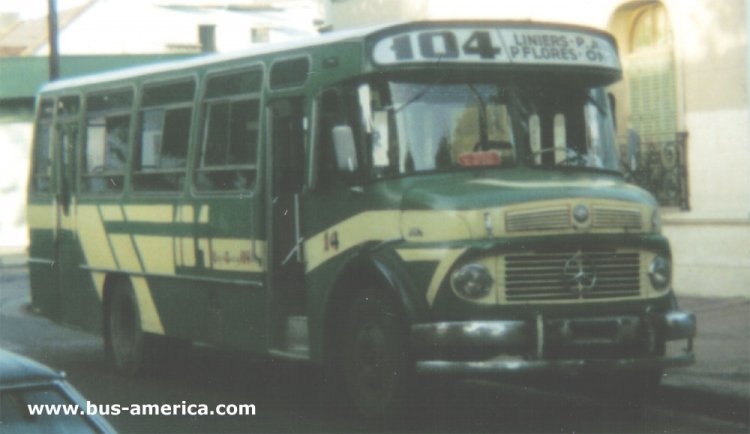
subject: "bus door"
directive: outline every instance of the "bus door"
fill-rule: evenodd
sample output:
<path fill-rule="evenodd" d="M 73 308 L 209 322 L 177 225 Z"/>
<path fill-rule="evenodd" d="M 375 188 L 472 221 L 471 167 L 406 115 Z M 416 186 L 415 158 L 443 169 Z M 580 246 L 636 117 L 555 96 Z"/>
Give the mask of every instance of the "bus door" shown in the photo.
<path fill-rule="evenodd" d="M 300 233 L 301 210 L 300 201 L 304 176 L 305 144 L 305 117 L 302 96 L 273 100 L 267 107 L 267 136 L 270 161 L 268 165 L 267 190 L 267 212 L 269 276 L 269 315 L 271 335 L 271 347 L 284 352 L 294 352 L 306 344 L 307 330 L 305 311 L 304 272 L 303 264 L 302 239 Z"/>
<path fill-rule="evenodd" d="M 34 136 L 30 183 L 27 210 L 30 242 L 29 251 L 29 270 L 31 293 L 33 306 L 44 315 L 56 320 L 60 320 L 60 298 L 58 292 L 57 271 L 57 243 L 58 217 L 55 176 L 57 172 L 56 152 L 52 142 L 56 137 L 54 131 L 55 99 L 44 97 L 39 103 Z"/>
<path fill-rule="evenodd" d="M 77 149 L 79 140 L 79 122 L 78 111 L 80 107 L 78 96 L 58 99 L 57 109 L 58 113 L 55 123 L 53 141 L 55 185 L 55 219 L 54 238 L 56 281 L 56 292 L 59 302 L 60 316 L 64 322 L 83 325 L 84 316 L 76 314 L 82 302 L 74 293 L 79 287 L 77 280 L 80 255 L 77 246 L 76 223 L 76 193 L 75 193 Z"/>

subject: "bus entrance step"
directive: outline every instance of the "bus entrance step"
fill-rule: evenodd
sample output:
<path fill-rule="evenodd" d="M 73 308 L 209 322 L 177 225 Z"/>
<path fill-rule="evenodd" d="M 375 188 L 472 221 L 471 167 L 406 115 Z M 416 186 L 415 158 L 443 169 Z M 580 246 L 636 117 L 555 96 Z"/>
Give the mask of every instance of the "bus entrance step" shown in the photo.
<path fill-rule="evenodd" d="M 305 359 L 309 358 L 308 318 L 308 316 L 290 316 L 286 318 L 285 330 L 282 337 L 283 341 L 278 349 L 272 353 L 284 357 L 299 359 Z"/>

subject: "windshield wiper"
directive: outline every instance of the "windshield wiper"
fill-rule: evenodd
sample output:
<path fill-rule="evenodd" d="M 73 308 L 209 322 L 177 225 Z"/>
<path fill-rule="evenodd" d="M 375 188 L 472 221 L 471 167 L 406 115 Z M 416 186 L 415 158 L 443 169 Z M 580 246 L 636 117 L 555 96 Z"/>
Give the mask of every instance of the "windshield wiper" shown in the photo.
<path fill-rule="evenodd" d="M 474 150 L 486 150 L 488 146 L 489 135 L 487 121 L 486 104 L 481 95 L 474 87 L 472 84 L 466 84 L 470 91 L 475 97 L 479 103 L 479 126 L 480 140 L 476 147 L 480 148 Z"/>

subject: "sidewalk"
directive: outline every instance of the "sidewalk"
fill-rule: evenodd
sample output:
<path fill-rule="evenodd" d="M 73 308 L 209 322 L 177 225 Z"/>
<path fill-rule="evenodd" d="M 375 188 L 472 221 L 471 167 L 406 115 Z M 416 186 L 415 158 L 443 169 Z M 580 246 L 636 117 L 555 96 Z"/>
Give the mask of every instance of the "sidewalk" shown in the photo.
<path fill-rule="evenodd" d="M 697 319 L 697 337 L 694 341 L 694 349 L 697 360 L 691 367 L 668 370 L 662 381 L 661 391 L 664 399 L 678 398 L 688 403 L 689 407 L 731 418 L 748 424 L 750 416 L 750 299 L 744 297 L 722 298 L 710 298 L 690 296 L 677 296 L 680 308 L 696 313 Z"/>

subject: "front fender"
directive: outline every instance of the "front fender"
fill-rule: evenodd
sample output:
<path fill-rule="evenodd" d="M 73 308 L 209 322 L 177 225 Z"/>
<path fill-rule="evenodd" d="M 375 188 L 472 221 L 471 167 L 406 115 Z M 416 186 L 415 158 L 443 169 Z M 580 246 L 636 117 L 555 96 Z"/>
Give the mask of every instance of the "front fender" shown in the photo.
<path fill-rule="evenodd" d="M 332 283 L 322 294 L 322 299 L 315 301 L 316 295 L 312 295 L 311 304 L 318 304 L 318 308 L 311 310 L 310 324 L 311 352 L 313 360 L 320 361 L 330 360 L 335 353 L 335 337 L 341 320 L 350 305 L 363 290 L 371 289 L 375 285 L 400 305 L 404 319 L 410 324 L 424 321 L 428 315 L 429 309 L 424 298 L 418 296 L 419 292 L 410 276 L 403 260 L 391 248 L 380 246 L 364 246 L 341 261 L 327 278 Z"/>

